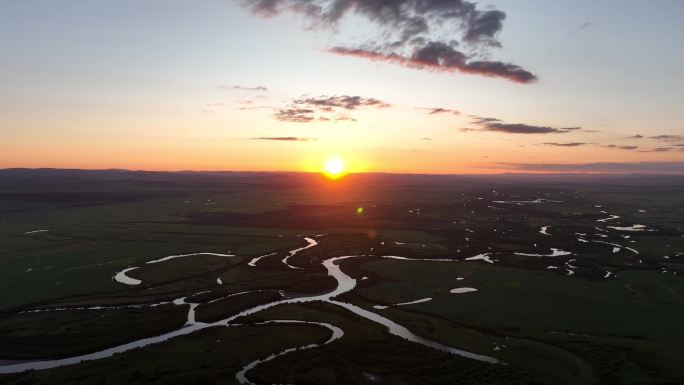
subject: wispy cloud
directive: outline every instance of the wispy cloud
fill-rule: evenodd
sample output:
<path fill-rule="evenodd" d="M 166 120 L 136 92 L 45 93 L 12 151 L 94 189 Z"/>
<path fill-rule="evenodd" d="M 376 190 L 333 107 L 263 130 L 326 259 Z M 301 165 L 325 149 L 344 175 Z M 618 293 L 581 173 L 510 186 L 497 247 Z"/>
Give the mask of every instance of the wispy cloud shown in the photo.
<path fill-rule="evenodd" d="M 633 150 L 638 149 L 638 146 L 609 144 L 603 145 L 597 143 L 577 142 L 566 142 L 562 143 L 554 142 L 546 142 L 541 144 L 543 145 L 561 147 L 576 147 L 593 145 L 605 148 L 617 149 L 622 150 Z"/>
<path fill-rule="evenodd" d="M 567 33 L 564 37 L 560 39 L 559 43 L 561 43 L 571 38 L 576 34 L 582 31 L 587 29 L 592 26 L 592 22 L 585 22 L 585 23 Z"/>
<path fill-rule="evenodd" d="M 560 147 L 573 147 L 584 146 L 589 144 L 591 143 L 577 142 L 558 143 L 556 142 L 547 142 L 545 143 L 541 143 L 544 145 Z"/>
<path fill-rule="evenodd" d="M 460 130 L 465 132 L 476 131 L 488 131 L 512 134 L 542 134 L 565 133 L 582 129 L 579 127 L 566 127 L 556 128 L 547 126 L 543 126 L 520 123 L 507 123 L 503 122 L 499 119 L 483 117 L 471 116 L 474 120 L 472 122 L 480 127 L 476 129 L 472 128 L 467 128 Z"/>
<path fill-rule="evenodd" d="M 304 15 L 311 23 L 311 31 L 337 31 L 343 19 L 354 18 L 367 21 L 369 25 L 366 41 L 340 41 L 330 52 L 345 55 L 395 63 L 414 68 L 441 71 L 457 71 L 463 73 L 502 78 L 521 83 L 529 83 L 538 79 L 534 74 L 517 65 L 500 61 L 486 59 L 491 48 L 502 47 L 497 36 L 502 29 L 506 13 L 496 9 L 481 9 L 477 2 L 464 0 L 290 0 L 241 0 L 255 15 L 270 17 L 290 12 Z M 334 34 L 337 39 L 347 34 Z"/>
<path fill-rule="evenodd" d="M 469 115 L 469 117 L 473 119 L 472 123 L 479 124 L 485 124 L 495 122 L 502 122 L 500 119 L 488 117 L 481 117 L 474 115 Z"/>
<path fill-rule="evenodd" d="M 671 147 L 656 147 L 656 148 L 641 150 L 639 152 L 647 153 L 648 152 L 669 152 L 675 149 Z"/>
<path fill-rule="evenodd" d="M 651 136 L 648 138 L 661 141 L 665 141 L 669 142 L 674 141 L 684 141 L 684 135 L 658 135 L 656 136 Z"/>
<path fill-rule="evenodd" d="M 626 162 L 622 163 L 616 162 L 599 162 L 595 163 L 542 163 L 538 164 L 532 163 L 498 163 L 506 169 L 513 170 L 531 172 L 560 172 L 593 173 L 638 173 L 661 174 L 684 174 L 684 162 Z"/>
<path fill-rule="evenodd" d="M 601 147 L 609 148 L 625 150 L 634 150 L 639 148 L 638 146 L 628 145 L 623 145 L 607 144 L 609 145 L 604 145 Z"/>
<path fill-rule="evenodd" d="M 303 105 L 311 107 L 316 107 L 326 111 L 330 111 L 335 108 L 341 108 L 349 110 L 354 110 L 360 107 L 386 108 L 391 106 L 389 104 L 374 98 L 366 98 L 359 96 L 353 96 L 341 95 L 339 96 L 324 96 L 303 98 L 294 100 L 292 104 L 299 105 Z"/>
<path fill-rule="evenodd" d="M 388 53 L 360 48 L 333 47 L 330 52 L 341 55 L 357 57 L 377 61 L 384 61 L 401 65 L 410 68 L 428 70 L 438 72 L 458 72 L 489 77 L 503 78 L 518 83 L 531 83 L 537 81 L 537 76 L 515 64 L 498 61 L 488 61 L 484 60 L 468 61 L 467 56 L 463 53 L 444 43 L 430 42 L 423 46 L 418 48 L 409 56 L 404 56 L 395 52 Z"/>
<path fill-rule="evenodd" d="M 363 108 L 370 108 L 381 109 L 391 107 L 391 105 L 378 99 L 358 96 L 340 95 L 333 96 L 303 97 L 292 100 L 288 106 L 278 109 L 274 115 L 277 120 L 288 122 L 308 123 L 315 120 L 336 122 L 339 121 L 345 121 L 356 122 L 356 119 L 347 113 Z"/>
<path fill-rule="evenodd" d="M 443 108 L 439 107 L 435 107 L 437 108 L 423 108 L 428 111 L 428 115 L 446 114 L 459 115 L 460 115 L 460 111 L 459 111 L 452 109 Z"/>
<path fill-rule="evenodd" d="M 287 122 L 307 123 L 312 121 L 316 118 L 313 115 L 315 111 L 311 109 L 291 108 L 285 108 L 277 111 L 274 115 L 275 119 L 280 121 Z"/>
<path fill-rule="evenodd" d="M 223 85 L 219 85 L 218 88 L 221 89 L 231 89 L 235 90 L 252 91 L 257 91 L 261 92 L 268 91 L 268 88 L 264 86 L 245 86 L 237 85 L 231 86 Z"/>
<path fill-rule="evenodd" d="M 282 137 L 261 137 L 249 138 L 252 140 L 276 141 L 298 142 L 302 142 L 315 141 L 317 140 L 317 138 L 297 137 L 289 136 L 286 136 Z"/>

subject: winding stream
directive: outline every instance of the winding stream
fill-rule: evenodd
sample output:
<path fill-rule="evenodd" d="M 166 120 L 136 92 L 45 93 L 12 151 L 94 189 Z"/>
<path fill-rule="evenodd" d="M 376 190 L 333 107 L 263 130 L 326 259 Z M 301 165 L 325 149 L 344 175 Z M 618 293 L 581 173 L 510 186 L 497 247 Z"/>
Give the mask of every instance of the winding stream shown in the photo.
<path fill-rule="evenodd" d="M 277 353 L 274 353 L 265 358 L 256 360 L 245 366 L 236 374 L 236 378 L 241 384 L 252 385 L 256 385 L 247 379 L 246 373 L 258 365 L 272 360 L 278 357 L 297 351 L 307 350 L 328 344 L 342 337 L 345 333 L 339 328 L 327 323 L 293 320 L 274 320 L 261 323 L 253 324 L 254 325 L 285 324 L 294 324 L 315 325 L 327 328 L 331 331 L 331 337 L 321 344 L 311 344 L 299 347 L 290 348 Z"/>
<path fill-rule="evenodd" d="M 142 281 L 138 279 L 132 278 L 125 274 L 129 272 L 137 269 L 140 267 L 131 267 L 122 270 L 116 273 L 113 279 L 117 282 L 128 285 L 139 285 L 143 282 Z"/>
<path fill-rule="evenodd" d="M 572 255 L 573 253 L 556 248 L 551 248 L 552 253 L 548 254 L 544 254 L 526 253 L 516 252 L 513 254 L 517 255 L 524 256 L 547 257 L 551 257 L 562 256 Z"/>
<path fill-rule="evenodd" d="M 247 264 L 251 267 L 256 267 L 256 263 L 263 258 L 271 256 L 276 254 L 278 253 L 271 253 L 269 254 L 268 254 L 257 257 L 252 258 L 252 260 Z"/>
<path fill-rule="evenodd" d="M 176 299 L 172 303 L 178 306 L 189 306 L 186 324 L 182 328 L 156 336 L 145 338 L 88 354 L 59 359 L 24 362 L 0 366 L 0 373 L 16 373 L 28 370 L 42 370 L 110 357 L 117 354 L 159 343 L 181 336 L 190 334 L 207 328 L 225 326 L 236 326 L 235 320 L 279 305 L 320 301 L 342 307 L 368 320 L 385 326 L 391 334 L 422 345 L 455 355 L 490 363 L 502 363 L 496 358 L 450 347 L 416 335 L 406 328 L 387 318 L 352 304 L 335 300 L 333 298 L 354 289 L 356 285 L 356 280 L 343 272 L 337 262 L 341 260 L 363 256 L 342 256 L 327 259 L 321 263 L 337 282 L 336 288 L 328 293 L 310 296 L 284 299 L 249 308 L 220 321 L 209 323 L 198 322 L 195 317 L 195 309 L 200 304 L 186 300 L 193 296 L 187 296 Z M 246 377 L 247 372 L 261 363 L 269 361 L 283 355 L 299 350 L 309 349 L 330 343 L 342 337 L 343 331 L 335 326 L 323 323 L 284 320 L 286 321 L 270 321 L 266 323 L 309 323 L 328 328 L 332 331 L 332 337 L 322 344 L 313 344 L 286 350 L 252 362 L 239 371 L 236 378 L 243 384 L 252 384 Z M 287 259 L 302 250 L 315 246 L 317 242 L 310 238 L 305 238 L 310 245 L 290 251 L 283 262 L 292 268 L 297 268 L 287 264 Z M 119 282 L 130 285 L 134 279 L 126 276 L 126 272 L 136 268 L 132 267 L 121 271 L 114 278 Z M 148 262 L 156 263 L 178 257 L 203 254 L 218 255 L 211 253 L 197 253 L 168 257 Z M 243 294 L 243 292 L 229 295 L 230 296 Z M 399 257 L 387 257 L 386 258 L 403 259 Z"/>
<path fill-rule="evenodd" d="M 308 243 L 308 245 L 291 251 L 288 254 L 284 259 L 283 257 L 282 263 L 288 266 L 289 268 L 294 269 L 302 269 L 301 267 L 293 266 L 288 263 L 288 259 L 294 256 L 298 253 L 304 250 L 308 249 L 317 245 L 318 243 L 317 241 L 311 238 L 306 237 L 304 238 Z"/>
<path fill-rule="evenodd" d="M 183 254 L 166 256 L 158 259 L 148 261 L 144 264 L 155 264 L 163 262 L 174 259 L 186 257 L 206 255 L 210 256 L 227 257 L 234 257 L 234 254 L 228 254 L 208 252 L 198 252 L 196 253 Z M 130 277 L 125 273 L 135 270 L 140 268 L 138 267 L 130 267 L 117 272 L 113 278 L 114 281 L 124 284 L 129 285 L 139 285 L 143 282 L 141 280 Z"/>

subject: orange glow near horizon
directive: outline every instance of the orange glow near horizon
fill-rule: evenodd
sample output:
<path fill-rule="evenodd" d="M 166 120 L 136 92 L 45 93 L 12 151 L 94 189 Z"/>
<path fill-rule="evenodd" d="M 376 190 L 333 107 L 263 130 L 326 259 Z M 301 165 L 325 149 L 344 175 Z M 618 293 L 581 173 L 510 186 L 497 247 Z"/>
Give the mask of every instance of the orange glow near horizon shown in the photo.
<path fill-rule="evenodd" d="M 583 163 L 606 162 L 681 162 L 683 151 L 651 152 L 626 151 L 617 149 L 604 149 L 597 151 L 597 145 L 574 147 L 558 147 L 535 145 L 540 139 L 525 137 L 517 139 L 521 145 L 513 146 L 509 142 L 497 143 L 491 134 L 460 134 L 459 141 L 452 144 L 437 139 L 412 143 L 400 142 L 374 146 L 380 139 L 372 137 L 362 137 L 363 144 L 357 144 L 356 135 L 349 139 L 335 136 L 308 142 L 243 140 L 239 139 L 211 140 L 202 136 L 199 131 L 174 131 L 164 134 L 158 131 L 154 137 L 140 136 L 133 140 L 117 140 L 112 136 L 101 137 L 94 134 L 85 138 L 44 136 L 29 138 L 13 136 L 3 137 L 3 152 L 0 161 L 0 168 L 24 167 L 29 168 L 122 169 L 156 171 L 241 171 L 286 172 L 290 171 L 315 173 L 333 182 L 351 174 L 364 173 L 453 174 L 495 174 L 507 172 L 528 173 L 563 173 L 552 169 L 516 168 L 515 163 L 526 158 L 526 164 L 567 164 L 578 158 Z M 326 168 L 326 162 L 335 157 L 342 161 L 343 171 L 339 173 Z M 641 147 L 648 149 L 657 144 L 644 143 Z M 585 169 L 579 169 L 575 172 L 590 173 Z M 358 135 L 371 135 L 362 132 Z"/>
<path fill-rule="evenodd" d="M 346 175 L 346 167 L 344 162 L 340 157 L 334 156 L 326 160 L 323 172 L 326 177 L 333 180 L 340 179 Z"/>

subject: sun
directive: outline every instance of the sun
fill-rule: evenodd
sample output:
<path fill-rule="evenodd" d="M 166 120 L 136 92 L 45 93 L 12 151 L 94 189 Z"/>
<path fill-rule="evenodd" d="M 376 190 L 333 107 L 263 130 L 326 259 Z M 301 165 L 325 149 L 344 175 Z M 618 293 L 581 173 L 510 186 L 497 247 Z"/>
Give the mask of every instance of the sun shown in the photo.
<path fill-rule="evenodd" d="M 324 168 L 324 173 L 328 178 L 333 179 L 339 179 L 345 175 L 345 165 L 343 160 L 338 157 L 332 157 L 325 161 Z"/>

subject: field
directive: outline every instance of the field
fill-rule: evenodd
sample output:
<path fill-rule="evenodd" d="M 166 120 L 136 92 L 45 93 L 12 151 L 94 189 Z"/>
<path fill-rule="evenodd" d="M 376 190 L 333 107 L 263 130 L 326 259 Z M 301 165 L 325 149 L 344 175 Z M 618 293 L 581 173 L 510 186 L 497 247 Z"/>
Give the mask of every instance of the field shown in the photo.
<path fill-rule="evenodd" d="M 352 175 L 334 182 L 313 174 L 279 173 L 171 173 L 59 170 L 0 170 L 0 384 L 228 384 L 232 383 L 369 384 L 680 384 L 684 378 L 684 280 L 684 180 L 676 176 L 496 176 Z"/>

